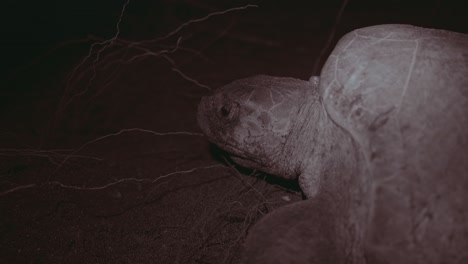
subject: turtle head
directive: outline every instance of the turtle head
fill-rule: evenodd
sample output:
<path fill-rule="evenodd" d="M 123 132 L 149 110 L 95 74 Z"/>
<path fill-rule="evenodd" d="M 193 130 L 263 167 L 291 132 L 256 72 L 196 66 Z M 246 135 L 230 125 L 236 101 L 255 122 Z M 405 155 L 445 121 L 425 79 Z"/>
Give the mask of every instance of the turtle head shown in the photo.
<path fill-rule="evenodd" d="M 230 153 L 232 159 L 237 163 L 243 166 L 290 178 L 297 176 L 290 163 L 291 158 L 285 150 L 295 125 L 310 82 L 297 79 L 261 75 L 235 81 L 217 90 L 210 96 L 203 97 L 198 109 L 198 124 L 211 142 Z"/>

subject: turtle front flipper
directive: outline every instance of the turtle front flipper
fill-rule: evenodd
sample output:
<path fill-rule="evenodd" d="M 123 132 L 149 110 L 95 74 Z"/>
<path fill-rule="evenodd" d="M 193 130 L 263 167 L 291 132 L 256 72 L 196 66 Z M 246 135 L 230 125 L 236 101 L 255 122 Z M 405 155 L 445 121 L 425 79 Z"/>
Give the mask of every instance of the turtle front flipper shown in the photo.
<path fill-rule="evenodd" d="M 339 210 L 320 196 L 315 199 L 309 199 L 279 208 L 264 217 L 250 232 L 245 244 L 242 264 L 265 263 L 271 264 L 280 263 L 333 263 L 337 264 L 344 263 L 365 263 L 363 254 L 353 241 L 355 236 L 353 229 L 343 227 L 343 215 L 339 215 Z"/>

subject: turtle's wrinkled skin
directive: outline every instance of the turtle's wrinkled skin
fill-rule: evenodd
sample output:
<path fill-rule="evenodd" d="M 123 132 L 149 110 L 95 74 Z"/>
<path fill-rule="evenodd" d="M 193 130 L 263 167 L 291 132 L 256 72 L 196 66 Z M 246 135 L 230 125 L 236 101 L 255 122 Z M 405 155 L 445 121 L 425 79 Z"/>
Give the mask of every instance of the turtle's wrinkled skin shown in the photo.
<path fill-rule="evenodd" d="M 280 77 L 258 76 L 236 81 L 218 90 L 211 96 L 203 98 L 199 106 L 198 119 L 201 128 L 210 140 L 230 153 L 236 163 L 290 179 L 298 177 L 300 186 L 308 199 L 276 210 L 265 217 L 251 230 L 247 239 L 243 259 L 245 263 L 468 263 L 468 36 L 448 31 L 420 28 L 407 25 L 381 25 L 356 30 L 344 36 L 329 57 L 319 77 L 313 77 L 307 81 Z"/>

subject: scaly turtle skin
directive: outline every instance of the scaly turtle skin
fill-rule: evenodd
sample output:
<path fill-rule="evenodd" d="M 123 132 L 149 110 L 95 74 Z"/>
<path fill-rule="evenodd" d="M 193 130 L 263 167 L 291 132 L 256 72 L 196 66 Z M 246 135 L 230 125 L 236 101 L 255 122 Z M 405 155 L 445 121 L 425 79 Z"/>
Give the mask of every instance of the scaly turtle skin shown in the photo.
<path fill-rule="evenodd" d="M 298 177 L 301 189 L 309 199 L 277 209 L 262 219 L 253 229 L 247 238 L 244 255 L 244 263 L 468 263 L 468 36 L 453 32 L 402 25 L 381 25 L 356 30 L 344 36 L 339 42 L 325 64 L 319 77 L 313 77 L 308 81 L 280 77 L 258 76 L 236 81 L 218 90 L 211 96 L 203 98 L 199 106 L 198 119 L 201 128 L 211 141 L 231 153 L 233 160 L 241 165 L 291 179 Z"/>

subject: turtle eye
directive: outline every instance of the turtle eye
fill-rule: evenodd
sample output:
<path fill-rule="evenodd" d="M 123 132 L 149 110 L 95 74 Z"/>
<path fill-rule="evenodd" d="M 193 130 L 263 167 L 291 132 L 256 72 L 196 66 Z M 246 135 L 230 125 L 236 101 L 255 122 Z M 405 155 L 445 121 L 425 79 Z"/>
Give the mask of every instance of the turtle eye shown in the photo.
<path fill-rule="evenodd" d="M 230 108 L 227 108 L 229 107 L 223 105 L 220 110 L 221 116 L 225 117 L 229 116 L 230 112 Z"/>
<path fill-rule="evenodd" d="M 238 115 L 239 110 L 239 106 L 237 103 L 233 102 L 228 102 L 224 104 L 219 108 L 218 113 L 219 117 L 223 119 L 230 120 L 234 118 Z"/>

